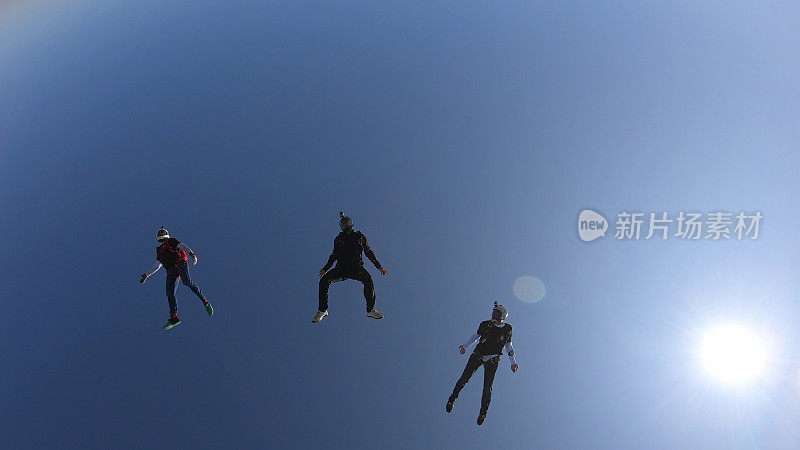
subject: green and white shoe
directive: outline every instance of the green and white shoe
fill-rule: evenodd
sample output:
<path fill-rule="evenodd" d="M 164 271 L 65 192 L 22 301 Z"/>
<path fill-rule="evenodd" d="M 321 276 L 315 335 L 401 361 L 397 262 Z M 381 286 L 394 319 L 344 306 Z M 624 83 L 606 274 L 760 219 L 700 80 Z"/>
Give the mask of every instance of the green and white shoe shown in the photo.
<path fill-rule="evenodd" d="M 173 328 L 181 323 L 180 319 L 176 317 L 171 317 L 168 321 L 163 327 L 164 330 L 168 330 L 172 328 Z"/>
<path fill-rule="evenodd" d="M 206 310 L 208 315 L 211 316 L 214 314 L 214 309 L 212 305 L 209 301 L 206 300 L 204 303 L 204 306 Z"/>

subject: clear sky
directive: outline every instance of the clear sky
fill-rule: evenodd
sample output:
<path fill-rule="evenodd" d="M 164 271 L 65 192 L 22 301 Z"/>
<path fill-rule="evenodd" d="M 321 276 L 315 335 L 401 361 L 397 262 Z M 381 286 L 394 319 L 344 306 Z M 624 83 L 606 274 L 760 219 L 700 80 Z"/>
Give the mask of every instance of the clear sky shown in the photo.
<path fill-rule="evenodd" d="M 355 1 L 0 1 L 0 448 L 600 448 L 800 448 L 800 388 L 797 205 L 800 129 L 800 3 L 788 1 L 509 1 L 505 2 Z M 764 218 L 758 240 L 615 240 L 612 235 L 586 244 L 576 234 L 576 219 L 583 208 L 592 208 L 613 222 L 619 212 L 760 211 Z M 370 264 L 384 321 L 367 320 L 358 282 L 333 285 L 329 318 L 311 325 L 317 306 L 317 273 L 331 251 L 340 209 L 349 213 L 390 274 L 383 278 Z M 449 416 L 443 406 L 467 359 L 456 350 L 490 314 L 492 298 L 509 308 L 520 371 L 512 374 L 507 357 L 500 362 L 487 423 L 476 427 L 483 370 L 469 383 Z M 762 335 L 770 350 L 767 372 L 743 388 L 710 380 L 696 356 L 698 336 L 717 323 L 738 322 Z M 199 254 L 192 276 L 217 308 L 212 319 L 184 286 L 177 288 L 182 326 L 163 332 L 168 313 L 162 269 L 142 287 L 138 276 L 154 263 L 156 229 L 162 224 Z M 548 295 L 533 305 L 516 299 L 511 286 L 521 275 L 542 279 Z"/>

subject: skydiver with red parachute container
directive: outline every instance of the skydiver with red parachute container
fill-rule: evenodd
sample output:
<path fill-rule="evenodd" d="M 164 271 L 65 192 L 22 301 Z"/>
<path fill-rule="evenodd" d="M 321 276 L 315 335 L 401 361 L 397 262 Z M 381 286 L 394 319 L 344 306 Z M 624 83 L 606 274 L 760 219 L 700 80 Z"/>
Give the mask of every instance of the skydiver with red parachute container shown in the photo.
<path fill-rule="evenodd" d="M 166 292 L 171 316 L 162 329 L 168 330 L 182 323 L 178 317 L 177 303 L 175 295 L 178 278 L 186 286 L 202 301 L 208 315 L 213 315 L 214 311 L 213 306 L 203 295 L 201 291 L 190 278 L 187 260 L 191 258 L 195 266 L 199 260 L 190 248 L 176 238 L 170 237 L 168 230 L 162 227 L 157 231 L 157 240 L 160 244 L 156 249 L 156 262 L 148 272 L 141 275 L 140 282 L 142 284 L 163 266 L 167 272 L 166 283 Z"/>

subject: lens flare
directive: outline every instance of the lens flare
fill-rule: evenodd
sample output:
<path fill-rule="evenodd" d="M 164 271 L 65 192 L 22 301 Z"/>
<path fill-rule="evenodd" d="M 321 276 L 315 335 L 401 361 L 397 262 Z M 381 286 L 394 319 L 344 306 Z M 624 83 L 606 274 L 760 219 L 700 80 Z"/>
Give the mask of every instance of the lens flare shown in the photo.
<path fill-rule="evenodd" d="M 523 276 L 514 281 L 513 290 L 515 296 L 522 301 L 528 303 L 536 303 L 542 300 L 545 295 L 545 285 L 538 279 L 531 276 Z"/>
<path fill-rule="evenodd" d="M 726 325 L 713 329 L 705 334 L 700 343 L 700 357 L 706 369 L 712 376 L 724 382 L 732 384 L 742 384 L 755 378 L 763 372 L 766 364 L 766 354 L 763 344 L 756 334 L 738 325 Z"/>

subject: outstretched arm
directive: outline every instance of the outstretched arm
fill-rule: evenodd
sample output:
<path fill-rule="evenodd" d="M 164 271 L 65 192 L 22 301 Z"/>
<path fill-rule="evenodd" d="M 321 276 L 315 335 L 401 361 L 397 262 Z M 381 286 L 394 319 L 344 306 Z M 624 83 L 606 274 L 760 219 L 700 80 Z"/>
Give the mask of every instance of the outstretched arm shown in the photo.
<path fill-rule="evenodd" d="M 334 248 L 325 265 L 322 269 L 321 274 L 320 276 L 324 275 L 324 272 L 326 272 L 331 268 L 338 258 L 337 256 L 336 247 L 336 243 L 334 243 Z"/>
<path fill-rule="evenodd" d="M 512 342 L 507 342 L 504 347 L 511 361 L 512 365 L 516 365 L 517 363 L 515 356 L 515 353 Z"/>
<path fill-rule="evenodd" d="M 188 246 L 181 242 L 176 246 L 181 250 L 185 251 L 192 260 L 194 265 L 196 265 L 198 260 L 196 255 Z"/>
<path fill-rule="evenodd" d="M 362 232 L 362 246 L 365 254 L 368 258 L 374 265 L 378 269 L 386 276 L 385 270 L 380 263 L 376 257 L 373 250 L 371 248 L 365 235 Z"/>
<path fill-rule="evenodd" d="M 474 333 L 469 339 L 468 341 L 463 344 L 459 347 L 460 353 L 464 354 L 469 347 L 470 347 L 477 342 L 480 337 L 477 333 Z"/>
<path fill-rule="evenodd" d="M 156 261 L 156 262 L 146 274 L 147 276 L 148 277 L 152 275 L 159 270 L 162 266 L 162 265 L 160 262 Z"/>
<path fill-rule="evenodd" d="M 507 342 L 504 347 L 511 361 L 512 365 L 511 367 L 512 371 L 516 372 L 519 366 L 518 365 L 515 357 L 515 353 L 512 342 Z"/>
<path fill-rule="evenodd" d="M 140 281 L 143 284 L 146 280 L 148 278 L 160 269 L 162 266 L 160 262 L 156 261 L 156 263 L 151 268 L 148 272 L 142 274 Z"/>

